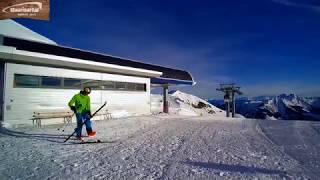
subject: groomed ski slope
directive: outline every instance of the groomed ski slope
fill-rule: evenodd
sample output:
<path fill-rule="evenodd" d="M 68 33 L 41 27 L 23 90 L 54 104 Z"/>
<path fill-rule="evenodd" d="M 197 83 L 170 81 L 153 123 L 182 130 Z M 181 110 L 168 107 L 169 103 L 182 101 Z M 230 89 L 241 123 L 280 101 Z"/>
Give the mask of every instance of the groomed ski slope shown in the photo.
<path fill-rule="evenodd" d="M 42 129 L 26 127 L 15 129 L 1 129 L 0 134 L 0 179 L 309 179 L 316 179 L 320 176 L 319 135 L 320 127 L 319 123 L 296 121 L 265 121 L 242 119 L 227 119 L 220 117 L 191 117 L 158 115 L 154 116 L 135 117 L 94 122 L 94 126 L 98 133 L 96 138 L 104 142 L 97 144 L 76 144 L 73 140 L 63 144 L 64 137 L 71 132 L 73 127 L 68 127 L 64 132 L 56 130 L 62 125 L 46 126 Z"/>

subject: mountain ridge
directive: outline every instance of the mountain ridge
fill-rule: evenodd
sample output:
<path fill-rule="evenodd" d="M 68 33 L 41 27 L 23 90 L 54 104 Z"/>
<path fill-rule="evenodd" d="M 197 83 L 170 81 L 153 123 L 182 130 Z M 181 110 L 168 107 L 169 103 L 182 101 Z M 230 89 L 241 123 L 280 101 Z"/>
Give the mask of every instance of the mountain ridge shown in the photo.
<path fill-rule="evenodd" d="M 305 97 L 299 96 L 295 94 L 281 94 L 276 96 L 261 96 L 250 98 L 243 97 L 236 99 L 236 112 L 248 118 L 253 118 L 275 120 L 313 120 L 320 121 L 320 97 Z M 223 100 L 209 100 L 209 102 L 221 109 L 225 109 Z"/>

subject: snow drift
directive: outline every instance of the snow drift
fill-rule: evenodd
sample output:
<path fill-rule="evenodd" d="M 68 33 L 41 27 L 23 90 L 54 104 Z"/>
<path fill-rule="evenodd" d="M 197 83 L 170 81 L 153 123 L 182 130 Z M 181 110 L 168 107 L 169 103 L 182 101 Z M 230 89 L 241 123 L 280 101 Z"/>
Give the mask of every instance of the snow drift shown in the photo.
<path fill-rule="evenodd" d="M 188 116 L 206 116 L 210 115 L 221 116 L 225 116 L 225 111 L 222 110 L 218 108 L 204 100 L 196 96 L 182 92 L 177 90 L 178 91 L 171 91 L 168 98 L 169 104 L 169 113 L 172 114 Z M 158 113 L 162 112 L 162 108 L 163 104 L 162 99 L 162 95 L 156 94 L 152 94 L 151 97 L 151 109 L 153 113 Z"/>

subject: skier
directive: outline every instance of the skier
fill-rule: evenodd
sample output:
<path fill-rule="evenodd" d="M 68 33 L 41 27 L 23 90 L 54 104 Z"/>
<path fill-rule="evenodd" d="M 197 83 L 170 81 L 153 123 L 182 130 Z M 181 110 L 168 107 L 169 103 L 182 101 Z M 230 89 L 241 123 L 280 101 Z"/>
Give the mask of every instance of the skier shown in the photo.
<path fill-rule="evenodd" d="M 79 94 L 74 95 L 70 101 L 69 101 L 68 105 L 72 111 L 74 111 L 76 115 L 77 123 L 77 127 L 75 130 L 77 139 L 82 140 L 82 129 L 83 121 L 86 126 L 86 130 L 89 137 L 95 136 L 96 132 L 92 130 L 92 127 L 90 119 L 92 116 L 90 109 L 90 99 L 89 95 L 91 91 L 91 89 L 90 87 L 86 87 L 78 93 Z"/>

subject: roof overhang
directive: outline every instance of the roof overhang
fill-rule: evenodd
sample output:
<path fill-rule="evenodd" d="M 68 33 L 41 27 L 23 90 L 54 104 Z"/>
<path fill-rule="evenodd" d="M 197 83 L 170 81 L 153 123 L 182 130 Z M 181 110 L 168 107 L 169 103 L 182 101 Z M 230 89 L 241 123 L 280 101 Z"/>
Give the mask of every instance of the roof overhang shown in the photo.
<path fill-rule="evenodd" d="M 18 50 L 12 47 L 0 46 L 0 60 L 15 63 L 31 64 L 32 65 L 47 66 L 64 68 L 73 69 L 79 69 L 83 70 L 101 72 L 117 74 L 136 76 L 145 77 L 157 77 L 162 75 L 162 72 L 155 71 L 143 69 L 129 67 L 116 65 L 97 62 L 60 56 L 45 54 L 33 52 Z"/>
<path fill-rule="evenodd" d="M 189 72 L 183 70 L 161 66 L 142 62 L 115 56 L 104 54 L 78 49 L 63 46 L 32 41 L 28 40 L 18 39 L 14 37 L 0 36 L 0 58 L 4 59 L 4 60 L 16 63 L 23 63 L 39 65 L 59 67 L 83 70 L 94 71 L 118 74 L 146 77 L 154 78 L 151 82 L 153 86 L 162 85 L 195 85 L 194 79 Z"/>
<path fill-rule="evenodd" d="M 151 79 L 151 84 L 156 87 L 159 86 L 185 86 L 183 85 L 188 86 L 192 86 L 196 84 L 197 83 L 193 81 L 181 80 L 173 79 L 158 77 L 154 77 L 152 78 Z"/>

